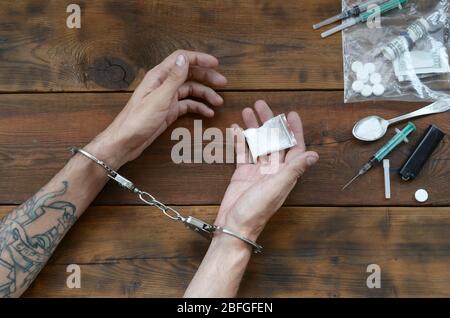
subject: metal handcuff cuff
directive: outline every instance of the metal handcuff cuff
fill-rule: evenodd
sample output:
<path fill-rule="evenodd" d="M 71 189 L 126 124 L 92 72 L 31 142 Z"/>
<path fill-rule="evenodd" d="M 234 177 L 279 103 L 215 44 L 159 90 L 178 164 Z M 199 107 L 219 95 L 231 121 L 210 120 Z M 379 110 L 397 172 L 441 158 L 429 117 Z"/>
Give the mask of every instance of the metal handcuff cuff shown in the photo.
<path fill-rule="evenodd" d="M 222 227 L 210 224 L 194 217 L 190 216 L 185 217 L 173 208 L 162 203 L 150 194 L 139 189 L 129 180 L 122 176 L 110 167 L 104 162 L 100 160 L 85 150 L 75 147 L 71 147 L 70 149 L 73 155 L 78 153 L 88 158 L 104 169 L 107 173 L 108 177 L 114 180 L 122 187 L 138 195 L 139 199 L 148 205 L 153 206 L 161 210 L 166 216 L 175 221 L 180 221 L 192 230 L 207 238 L 211 238 L 216 233 L 223 233 L 236 238 L 248 244 L 253 247 L 253 253 L 259 253 L 262 251 L 263 247 L 259 245 L 255 242 L 244 237 L 232 231 Z"/>

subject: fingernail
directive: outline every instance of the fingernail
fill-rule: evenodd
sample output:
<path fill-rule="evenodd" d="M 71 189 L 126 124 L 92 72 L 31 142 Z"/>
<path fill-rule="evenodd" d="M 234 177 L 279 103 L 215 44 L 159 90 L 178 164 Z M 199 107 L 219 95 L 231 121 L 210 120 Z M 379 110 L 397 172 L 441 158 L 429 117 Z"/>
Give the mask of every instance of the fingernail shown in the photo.
<path fill-rule="evenodd" d="M 184 55 L 179 55 L 176 59 L 176 65 L 181 66 L 183 66 L 186 62 Z"/>
<path fill-rule="evenodd" d="M 317 162 L 319 158 L 316 156 L 309 156 L 309 158 L 308 156 L 306 160 L 308 165 L 309 166 L 313 166 L 316 162 L 317 164 Z"/>

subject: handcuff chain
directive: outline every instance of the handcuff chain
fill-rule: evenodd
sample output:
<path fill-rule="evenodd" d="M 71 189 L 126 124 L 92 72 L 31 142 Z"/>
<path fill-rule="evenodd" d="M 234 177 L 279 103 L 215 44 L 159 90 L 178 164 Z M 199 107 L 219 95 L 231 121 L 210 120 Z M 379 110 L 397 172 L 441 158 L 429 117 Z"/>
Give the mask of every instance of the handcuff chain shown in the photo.
<path fill-rule="evenodd" d="M 171 219 L 176 221 L 180 221 L 184 222 L 186 218 L 181 215 L 178 211 L 171 207 L 166 205 L 163 203 L 155 199 L 155 197 L 151 195 L 147 192 L 139 191 L 137 192 L 140 199 L 140 200 L 149 205 L 157 208 L 162 211 L 164 215 L 165 215 Z M 151 199 L 149 200 L 144 197 L 148 197 Z"/>
<path fill-rule="evenodd" d="M 175 209 L 159 201 L 153 196 L 147 192 L 142 191 L 135 186 L 133 182 L 124 177 L 111 168 L 105 163 L 86 151 L 82 149 L 71 146 L 70 151 L 74 154 L 79 153 L 93 161 L 104 169 L 107 173 L 108 177 L 114 180 L 122 187 L 137 195 L 141 201 L 162 211 L 165 216 L 175 221 L 180 221 L 194 231 L 206 237 L 212 237 L 216 231 L 217 232 L 225 233 L 243 241 L 252 246 L 255 253 L 260 253 L 262 249 L 262 246 L 232 231 L 215 225 L 212 225 L 199 219 L 197 219 L 191 216 L 185 217 Z"/>

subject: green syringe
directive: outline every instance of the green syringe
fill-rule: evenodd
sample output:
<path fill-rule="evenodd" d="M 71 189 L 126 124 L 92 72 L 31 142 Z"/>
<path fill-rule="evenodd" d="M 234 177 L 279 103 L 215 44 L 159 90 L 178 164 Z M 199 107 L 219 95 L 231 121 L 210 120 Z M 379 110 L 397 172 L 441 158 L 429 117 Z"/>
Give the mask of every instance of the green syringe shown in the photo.
<path fill-rule="evenodd" d="M 367 22 L 369 19 L 374 17 L 378 15 L 381 15 L 397 8 L 400 8 L 410 0 L 390 0 L 370 9 L 356 17 L 349 18 L 340 25 L 325 32 L 320 35 L 324 38 L 355 25 L 359 23 Z"/>
<path fill-rule="evenodd" d="M 368 0 L 364 2 L 353 6 L 339 14 L 334 16 L 314 25 L 313 24 L 313 29 L 318 29 L 322 27 L 333 23 L 342 20 L 344 20 L 353 16 L 358 16 L 362 13 L 368 10 L 372 7 L 381 3 L 385 2 L 387 0 Z"/>
<path fill-rule="evenodd" d="M 363 175 L 369 171 L 372 167 L 379 163 L 393 150 L 400 144 L 403 142 L 407 143 L 408 141 L 407 136 L 416 130 L 416 126 L 413 123 L 409 122 L 405 128 L 401 131 L 396 129 L 397 133 L 390 141 L 379 150 L 375 154 L 358 172 L 356 176 L 347 183 L 341 190 L 344 190 L 359 177 Z"/>

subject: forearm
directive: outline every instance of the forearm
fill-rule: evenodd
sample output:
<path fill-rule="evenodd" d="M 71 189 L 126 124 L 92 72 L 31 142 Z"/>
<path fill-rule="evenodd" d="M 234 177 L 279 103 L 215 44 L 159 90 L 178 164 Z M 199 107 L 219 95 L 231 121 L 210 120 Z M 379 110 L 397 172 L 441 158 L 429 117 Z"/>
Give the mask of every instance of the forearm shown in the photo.
<path fill-rule="evenodd" d="M 88 159 L 76 154 L 57 175 L 36 194 L 4 218 L 0 224 L 0 282 L 0 297 L 19 297 L 32 282 L 50 257 L 63 237 L 74 223 L 82 214 L 104 186 L 108 178 L 104 171 Z M 91 143 L 85 148 L 107 162 L 111 162 L 117 169 L 121 164 L 120 160 L 110 155 L 98 141 Z"/>
<path fill-rule="evenodd" d="M 160 64 L 148 72 L 124 108 L 104 132 L 84 149 L 116 170 L 123 164 L 135 159 L 171 124 L 180 116 L 189 112 L 201 114 L 211 118 L 215 112 L 204 103 L 190 98 L 202 99 L 214 106 L 220 106 L 224 101 L 210 86 L 222 86 L 226 84 L 226 78 L 215 70 L 219 63 L 215 57 L 204 53 L 179 50 L 171 55 Z M 108 179 L 105 172 L 89 159 L 77 154 L 55 177 L 32 198 L 13 211 L 0 222 L 0 297 L 20 296 L 35 278 L 68 230 L 89 205 L 106 183 Z"/>
<path fill-rule="evenodd" d="M 235 297 L 239 288 L 240 283 L 250 258 L 252 252 L 250 247 L 245 243 L 237 239 L 224 234 L 218 234 L 212 241 L 208 250 L 198 270 L 186 291 L 184 297 L 207 297 L 212 298 Z"/>

